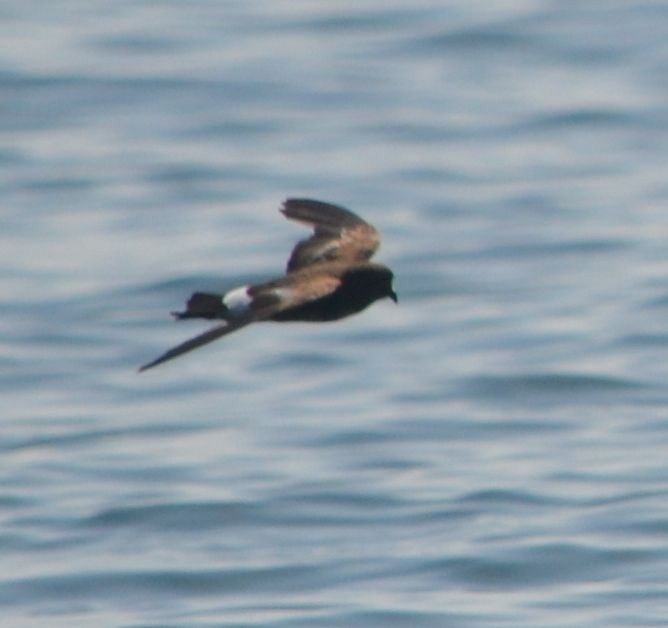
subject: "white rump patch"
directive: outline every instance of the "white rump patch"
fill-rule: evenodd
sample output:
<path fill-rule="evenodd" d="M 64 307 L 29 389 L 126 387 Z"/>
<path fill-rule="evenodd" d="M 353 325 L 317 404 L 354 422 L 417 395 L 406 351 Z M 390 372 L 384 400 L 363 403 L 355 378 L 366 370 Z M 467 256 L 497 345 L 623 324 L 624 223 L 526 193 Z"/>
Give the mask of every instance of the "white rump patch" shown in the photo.
<path fill-rule="evenodd" d="M 231 314 L 238 315 L 245 313 L 249 309 L 252 299 L 248 293 L 249 285 L 245 285 L 229 291 L 223 296 L 222 301 Z"/>

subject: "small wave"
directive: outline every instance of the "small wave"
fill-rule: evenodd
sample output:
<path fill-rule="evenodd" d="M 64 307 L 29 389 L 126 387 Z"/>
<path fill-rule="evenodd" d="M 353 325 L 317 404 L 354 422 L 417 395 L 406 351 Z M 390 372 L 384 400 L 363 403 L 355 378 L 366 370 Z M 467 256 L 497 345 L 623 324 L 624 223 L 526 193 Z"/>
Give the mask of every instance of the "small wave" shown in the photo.
<path fill-rule="evenodd" d="M 529 585 L 533 587 L 550 586 L 560 583 L 590 582 L 593 578 L 611 578 L 622 568 L 627 574 L 635 565 L 652 561 L 655 555 L 651 550 L 601 548 L 582 544 L 560 543 L 543 543 L 520 548 L 516 550 L 496 552 L 486 556 L 465 556 L 428 562 L 418 568 L 423 574 L 429 574 L 432 578 L 453 580 L 469 586 L 509 589 L 519 588 Z"/>
<path fill-rule="evenodd" d="M 478 376 L 465 381 L 461 389 L 467 396 L 474 395 L 481 399 L 515 401 L 528 397 L 535 401 L 537 396 L 546 396 L 553 400 L 560 400 L 567 402 L 573 399 L 573 395 L 580 396 L 590 394 L 612 393 L 643 389 L 646 384 L 626 378 L 579 374 L 557 373 L 545 373 L 540 374 L 509 376 Z"/>

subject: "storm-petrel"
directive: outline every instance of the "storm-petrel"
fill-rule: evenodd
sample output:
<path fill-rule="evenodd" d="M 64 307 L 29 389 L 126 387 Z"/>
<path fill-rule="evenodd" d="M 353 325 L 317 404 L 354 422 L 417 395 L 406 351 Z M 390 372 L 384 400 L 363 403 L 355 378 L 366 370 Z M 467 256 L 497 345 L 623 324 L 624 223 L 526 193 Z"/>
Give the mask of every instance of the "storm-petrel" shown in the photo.
<path fill-rule="evenodd" d="M 301 222 L 313 228 L 314 232 L 312 236 L 299 242 L 294 248 L 288 261 L 285 275 L 277 279 L 258 284 L 241 286 L 222 295 L 196 291 L 188 300 L 185 311 L 171 313 L 178 319 L 199 318 L 225 322 L 171 349 L 138 369 L 143 371 L 204 345 L 254 322 L 265 321 L 331 321 L 343 318 L 361 311 L 378 299 L 388 297 L 397 302 L 397 297 L 392 287 L 393 273 L 386 266 L 368 261 L 379 247 L 380 237 L 375 228 L 350 211 L 339 206 L 311 199 L 287 199 L 280 210 L 289 219 Z"/>

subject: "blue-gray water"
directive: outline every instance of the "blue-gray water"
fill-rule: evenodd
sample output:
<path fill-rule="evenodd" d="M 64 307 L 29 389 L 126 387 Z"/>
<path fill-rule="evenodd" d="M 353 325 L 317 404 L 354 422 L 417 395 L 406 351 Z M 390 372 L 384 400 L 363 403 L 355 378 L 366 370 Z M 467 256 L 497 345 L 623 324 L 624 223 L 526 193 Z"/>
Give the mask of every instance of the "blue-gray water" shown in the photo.
<path fill-rule="evenodd" d="M 509 0 L 318 2 L 131 2 L 23 0 L 0 9 L 0 301 L 0 616 L 12 628 L 91 626 L 555 627 L 666 626 L 668 617 L 668 10 L 666 2 Z M 385 238 L 378 258 L 393 267 L 401 303 L 380 302 L 356 318 L 329 325 L 259 325 L 140 376 L 135 367 L 207 326 L 168 318 L 195 289 L 223 289 L 280 273 L 293 242 L 307 233 L 278 214 L 279 203 L 289 195 L 307 195 L 347 205 L 380 228 Z"/>

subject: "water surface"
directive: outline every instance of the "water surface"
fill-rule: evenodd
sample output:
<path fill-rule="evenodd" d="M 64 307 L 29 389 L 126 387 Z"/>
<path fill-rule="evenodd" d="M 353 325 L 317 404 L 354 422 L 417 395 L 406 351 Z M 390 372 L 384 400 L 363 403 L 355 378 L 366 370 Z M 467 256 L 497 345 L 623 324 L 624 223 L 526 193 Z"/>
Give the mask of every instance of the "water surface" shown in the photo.
<path fill-rule="evenodd" d="M 2 616 L 11 627 L 106 626 L 557 627 L 664 626 L 668 612 L 667 404 L 668 222 L 666 207 L 668 8 L 661 2 L 416 2 L 152 3 L 22 2 L 1 10 L 0 147 L 1 411 L 0 528 Z M 221 290 L 279 274 L 300 231 L 276 212 L 284 197 L 306 195 L 347 205 L 375 224 L 385 236 L 379 258 L 393 267 L 401 303 L 380 302 L 358 317 L 331 325 L 258 325 L 139 377 L 135 367 L 205 327 L 195 322 L 176 324 L 167 316 L 196 289 Z"/>

